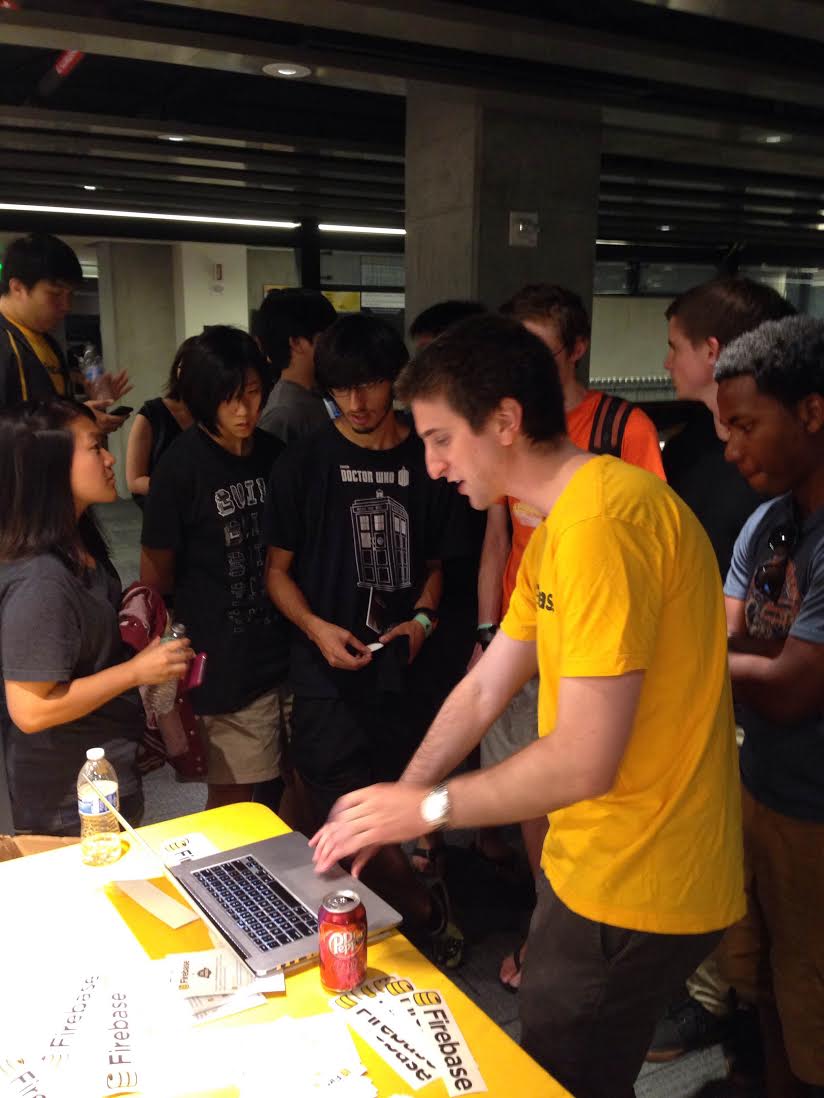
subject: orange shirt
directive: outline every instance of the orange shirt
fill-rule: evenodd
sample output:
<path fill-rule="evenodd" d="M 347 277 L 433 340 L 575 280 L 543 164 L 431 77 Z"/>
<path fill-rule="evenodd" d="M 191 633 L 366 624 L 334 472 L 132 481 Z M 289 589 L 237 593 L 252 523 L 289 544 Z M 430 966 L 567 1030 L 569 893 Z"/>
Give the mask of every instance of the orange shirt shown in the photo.
<path fill-rule="evenodd" d="M 654 424 L 640 408 L 633 408 L 627 420 L 621 448 L 621 459 L 643 468 L 665 480 L 657 431 Z M 545 516 L 529 505 L 512 497 L 506 497 L 512 524 L 512 539 L 510 552 L 503 578 L 501 620 L 507 611 L 522 557 L 534 529 L 542 523 Z M 572 443 L 585 451 L 588 447 L 595 416 L 602 393 L 596 390 L 589 390 L 580 404 L 567 413 L 567 433 Z"/>

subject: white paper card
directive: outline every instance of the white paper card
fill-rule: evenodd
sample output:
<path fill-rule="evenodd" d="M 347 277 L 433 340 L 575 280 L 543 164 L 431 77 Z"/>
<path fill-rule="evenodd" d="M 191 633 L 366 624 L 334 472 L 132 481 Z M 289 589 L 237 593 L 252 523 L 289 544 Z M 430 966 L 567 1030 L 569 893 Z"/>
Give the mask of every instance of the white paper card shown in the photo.
<path fill-rule="evenodd" d="M 183 862 L 207 856 L 217 852 L 217 847 L 201 833 L 194 832 L 165 840 L 160 847 L 160 853 L 162 858 L 167 865 L 177 865 Z"/>
<path fill-rule="evenodd" d="M 115 882 L 118 888 L 151 914 L 173 929 L 177 929 L 197 920 L 199 916 L 189 908 L 168 895 L 148 880 L 126 880 Z"/>

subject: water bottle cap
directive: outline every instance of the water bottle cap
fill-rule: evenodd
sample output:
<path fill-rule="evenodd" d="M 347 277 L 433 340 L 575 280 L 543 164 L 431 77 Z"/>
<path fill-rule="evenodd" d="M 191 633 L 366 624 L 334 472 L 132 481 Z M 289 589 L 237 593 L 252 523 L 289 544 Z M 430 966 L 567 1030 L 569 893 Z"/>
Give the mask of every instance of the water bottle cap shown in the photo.
<path fill-rule="evenodd" d="M 171 626 L 171 632 L 174 637 L 179 638 L 186 636 L 186 629 L 185 624 L 178 622 L 174 622 Z"/>
<path fill-rule="evenodd" d="M 99 761 L 105 757 L 105 752 L 103 748 L 98 747 L 96 748 L 91 748 L 87 750 L 86 755 L 87 760 L 94 762 Z"/>

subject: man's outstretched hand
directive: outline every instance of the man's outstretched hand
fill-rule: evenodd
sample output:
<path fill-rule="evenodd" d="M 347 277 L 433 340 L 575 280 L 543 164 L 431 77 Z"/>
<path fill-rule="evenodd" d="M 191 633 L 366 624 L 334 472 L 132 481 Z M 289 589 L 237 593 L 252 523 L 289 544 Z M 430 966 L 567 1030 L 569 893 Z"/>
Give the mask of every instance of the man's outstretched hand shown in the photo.
<path fill-rule="evenodd" d="M 421 814 L 421 805 L 430 787 L 405 783 L 385 783 L 367 787 L 341 797 L 334 805 L 327 821 L 310 840 L 310 846 L 314 848 L 313 860 L 317 872 L 323 873 L 341 859 L 355 855 L 352 866 L 352 874 L 357 878 L 361 870 L 381 845 L 398 843 L 415 838 L 427 829 Z"/>

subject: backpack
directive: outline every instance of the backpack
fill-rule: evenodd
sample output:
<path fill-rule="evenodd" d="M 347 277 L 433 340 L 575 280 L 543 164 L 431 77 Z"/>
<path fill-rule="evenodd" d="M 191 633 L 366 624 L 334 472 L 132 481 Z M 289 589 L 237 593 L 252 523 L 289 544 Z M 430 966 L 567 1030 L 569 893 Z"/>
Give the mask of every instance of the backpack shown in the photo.
<path fill-rule="evenodd" d="M 600 398 L 595 414 L 587 449 L 594 454 L 607 454 L 620 458 L 626 426 L 634 406 L 616 396 L 604 393 Z"/>

